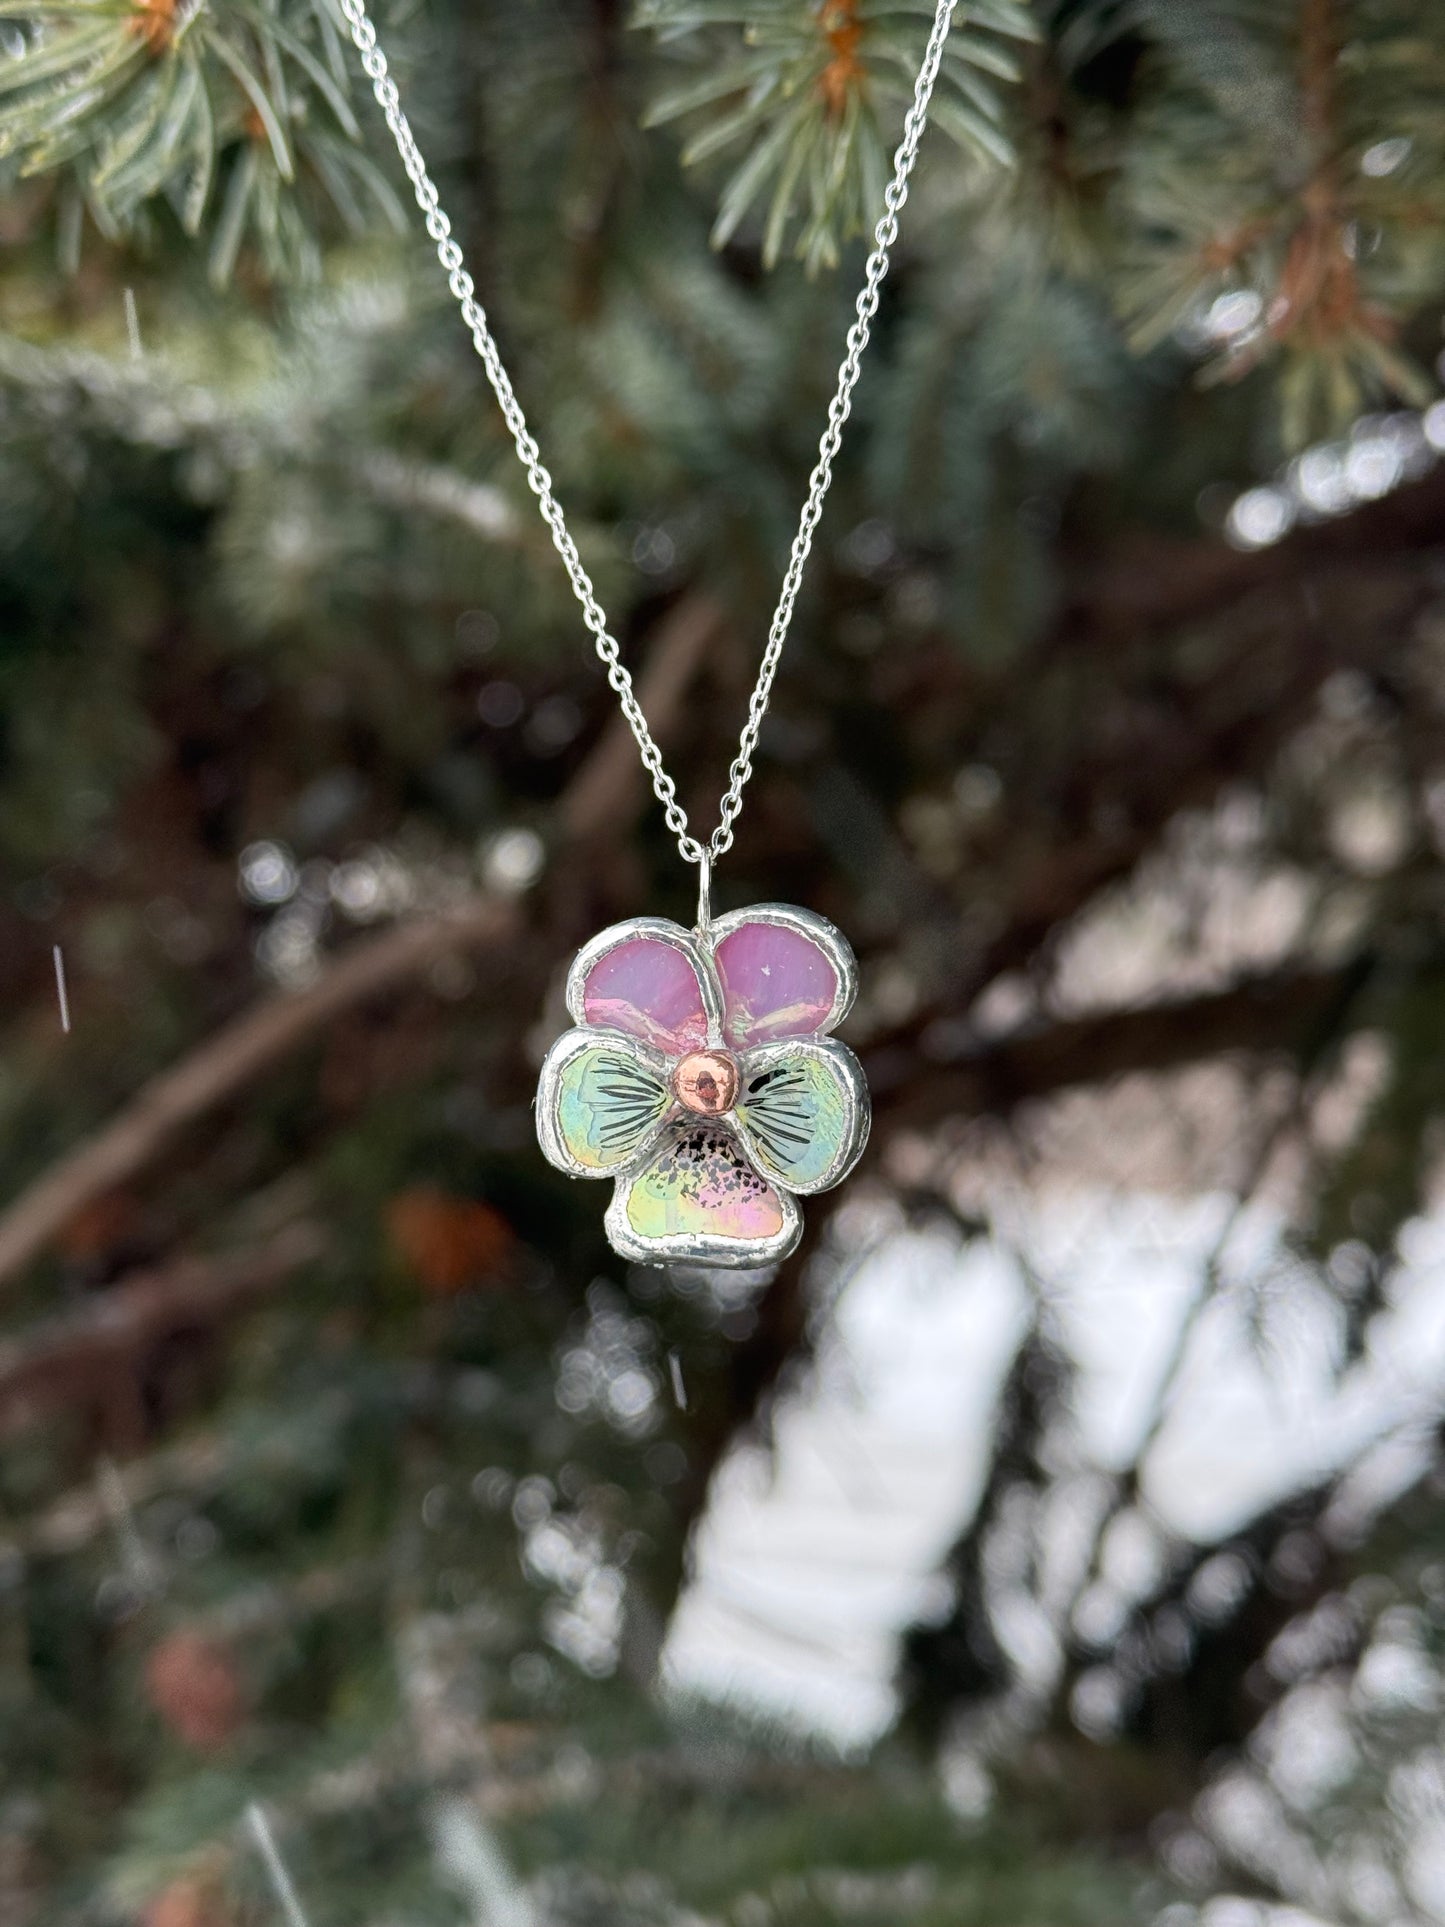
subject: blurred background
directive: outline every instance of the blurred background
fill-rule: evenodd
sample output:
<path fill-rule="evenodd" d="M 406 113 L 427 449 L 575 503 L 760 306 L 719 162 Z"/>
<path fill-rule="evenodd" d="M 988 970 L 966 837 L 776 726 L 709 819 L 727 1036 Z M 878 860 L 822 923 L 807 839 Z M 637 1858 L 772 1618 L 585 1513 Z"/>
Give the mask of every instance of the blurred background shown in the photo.
<path fill-rule="evenodd" d="M 577 944 L 623 916 L 692 917 L 696 886 L 660 820 L 331 0 L 2 0 L 0 23 L 0 1919 L 63 1927 L 1408 1927 L 1445 1920 L 1445 1223 L 1438 1204 L 1445 1107 L 1445 6 L 1425 0 L 990 0 L 962 11 L 719 905 L 798 901 L 851 935 L 864 987 L 844 1034 L 867 1065 L 877 1122 L 858 1176 L 810 1206 L 799 1254 L 768 1273 L 628 1269 L 601 1236 L 604 1189 L 561 1179 L 535 1149 L 530 1100 Z M 695 824 L 710 829 L 767 627 L 929 16 L 914 0 L 433 0 L 380 7 L 383 40 L 561 496 Z"/>

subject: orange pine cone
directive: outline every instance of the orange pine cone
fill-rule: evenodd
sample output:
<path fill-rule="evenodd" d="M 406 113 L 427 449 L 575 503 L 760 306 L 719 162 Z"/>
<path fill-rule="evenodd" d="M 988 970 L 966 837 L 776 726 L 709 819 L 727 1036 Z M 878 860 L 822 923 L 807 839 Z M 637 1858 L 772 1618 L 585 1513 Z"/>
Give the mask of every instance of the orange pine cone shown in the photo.
<path fill-rule="evenodd" d="M 510 1253 L 516 1239 L 505 1218 L 490 1205 L 474 1200 L 457 1197 L 432 1187 L 413 1187 L 395 1196 L 386 1208 L 386 1227 L 391 1246 L 427 1291 L 446 1296 L 498 1271 Z"/>
<path fill-rule="evenodd" d="M 149 1700 L 168 1728 L 187 1744 L 203 1751 L 215 1751 L 227 1744 L 245 1718 L 244 1696 L 232 1655 L 224 1646 L 200 1633 L 180 1629 L 166 1637 L 149 1653 L 144 1677 Z"/>
<path fill-rule="evenodd" d="M 133 1238 L 141 1227 L 142 1215 L 135 1198 L 125 1190 L 111 1190 L 91 1200 L 71 1217 L 56 1237 L 56 1247 L 65 1258 L 78 1263 L 104 1257 L 125 1241 Z"/>
<path fill-rule="evenodd" d="M 215 1881 L 205 1877 L 186 1875 L 172 1882 L 149 1903 L 142 1917 L 143 1927 L 228 1927 L 230 1916 L 222 1905 Z"/>

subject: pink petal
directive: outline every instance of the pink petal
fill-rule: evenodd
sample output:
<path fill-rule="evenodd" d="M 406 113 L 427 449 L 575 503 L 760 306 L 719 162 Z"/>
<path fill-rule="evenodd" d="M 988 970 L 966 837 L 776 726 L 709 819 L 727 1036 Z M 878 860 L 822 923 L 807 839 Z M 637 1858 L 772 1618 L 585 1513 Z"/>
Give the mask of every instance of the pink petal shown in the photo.
<path fill-rule="evenodd" d="M 811 1035 L 820 1030 L 832 1014 L 840 987 L 835 965 L 815 941 L 795 929 L 769 923 L 744 923 L 725 936 L 717 947 L 716 962 L 725 1001 L 724 1031 L 728 1042 L 739 1048 L 776 1038 Z"/>
<path fill-rule="evenodd" d="M 582 993 L 585 1023 L 620 1031 L 641 1039 L 672 1057 L 705 1045 L 708 1028 L 702 993 L 692 962 L 683 950 L 654 936 L 629 938 L 605 953 L 589 970 Z"/>

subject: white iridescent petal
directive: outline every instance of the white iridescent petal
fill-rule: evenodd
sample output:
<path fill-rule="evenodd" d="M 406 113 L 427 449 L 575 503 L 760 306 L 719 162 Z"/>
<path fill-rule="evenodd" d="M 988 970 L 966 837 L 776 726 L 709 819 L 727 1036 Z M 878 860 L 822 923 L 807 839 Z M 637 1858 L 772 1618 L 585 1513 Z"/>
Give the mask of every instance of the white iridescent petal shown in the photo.
<path fill-rule="evenodd" d="M 641 1263 L 680 1261 L 733 1267 L 762 1265 L 780 1259 L 794 1248 L 801 1233 L 801 1215 L 794 1198 L 753 1171 L 732 1133 L 715 1121 L 679 1118 L 666 1127 L 654 1156 L 619 1179 L 605 1219 L 610 1242 L 622 1256 Z"/>
<path fill-rule="evenodd" d="M 798 1194 L 808 1195 L 834 1186 L 854 1167 L 866 1143 L 871 1116 L 867 1088 L 859 1062 L 847 1047 L 830 1038 L 795 1039 L 760 1046 L 744 1054 L 734 1117 L 748 1155 L 762 1175 Z"/>

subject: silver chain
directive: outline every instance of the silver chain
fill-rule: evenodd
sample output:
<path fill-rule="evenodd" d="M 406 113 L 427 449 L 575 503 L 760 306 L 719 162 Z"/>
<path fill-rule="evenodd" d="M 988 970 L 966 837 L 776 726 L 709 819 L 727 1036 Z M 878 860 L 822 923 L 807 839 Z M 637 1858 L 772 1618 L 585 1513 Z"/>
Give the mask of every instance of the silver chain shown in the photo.
<path fill-rule="evenodd" d="M 939 0 L 874 238 L 807 493 L 726 792 L 721 801 L 719 823 L 705 847 L 693 834 L 635 693 L 634 686 L 553 491 L 551 480 L 475 293 L 475 286 L 405 114 L 364 0 L 338 0 L 397 148 L 451 291 L 459 306 L 595 643 L 684 861 L 701 864 L 728 851 L 808 557 L 821 514 L 889 261 L 957 0 Z"/>

